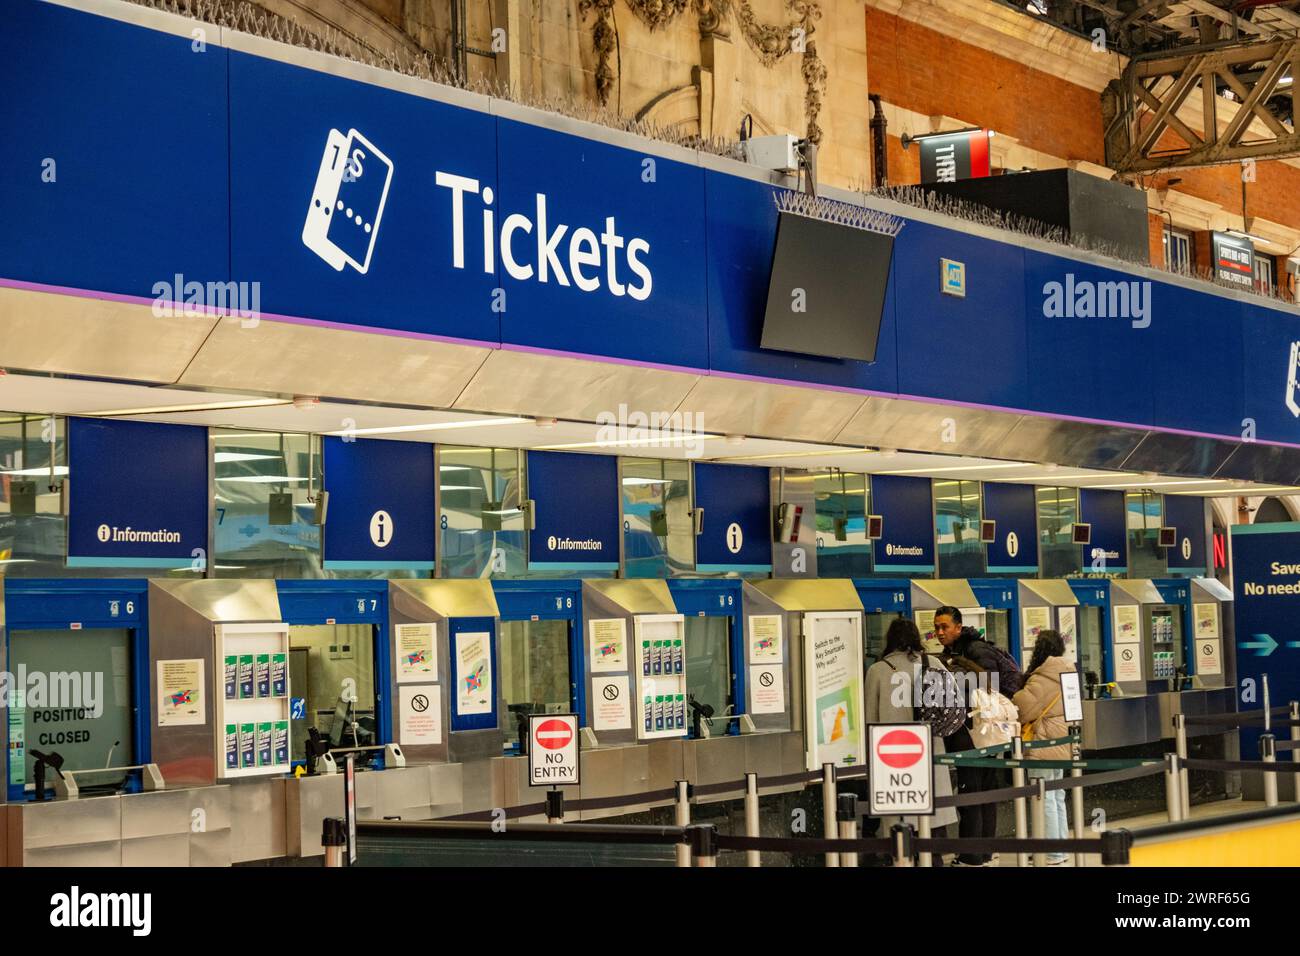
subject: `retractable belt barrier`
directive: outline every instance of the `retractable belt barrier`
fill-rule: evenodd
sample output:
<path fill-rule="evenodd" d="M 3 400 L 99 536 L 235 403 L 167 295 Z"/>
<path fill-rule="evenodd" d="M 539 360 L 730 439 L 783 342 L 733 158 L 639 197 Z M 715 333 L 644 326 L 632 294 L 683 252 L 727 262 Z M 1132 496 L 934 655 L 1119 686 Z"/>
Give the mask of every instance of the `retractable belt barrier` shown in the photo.
<path fill-rule="evenodd" d="M 1265 710 L 1254 711 L 1199 715 L 1187 714 L 1183 715 L 1185 722 L 1189 724 L 1223 724 L 1237 726 L 1246 725 L 1264 720 Z M 1290 710 L 1289 706 L 1273 707 L 1266 712 L 1270 716 L 1289 715 Z M 1291 721 L 1273 721 L 1278 724 L 1287 724 Z"/>

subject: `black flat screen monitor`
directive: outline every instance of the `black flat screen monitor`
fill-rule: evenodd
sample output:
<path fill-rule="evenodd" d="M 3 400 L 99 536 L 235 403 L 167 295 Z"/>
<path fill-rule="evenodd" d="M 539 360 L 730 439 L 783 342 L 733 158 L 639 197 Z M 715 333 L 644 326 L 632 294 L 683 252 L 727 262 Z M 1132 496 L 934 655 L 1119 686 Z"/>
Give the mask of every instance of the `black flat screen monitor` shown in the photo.
<path fill-rule="evenodd" d="M 780 213 L 761 339 L 761 348 L 869 362 L 875 361 L 893 246 L 893 237 L 791 213 Z"/>

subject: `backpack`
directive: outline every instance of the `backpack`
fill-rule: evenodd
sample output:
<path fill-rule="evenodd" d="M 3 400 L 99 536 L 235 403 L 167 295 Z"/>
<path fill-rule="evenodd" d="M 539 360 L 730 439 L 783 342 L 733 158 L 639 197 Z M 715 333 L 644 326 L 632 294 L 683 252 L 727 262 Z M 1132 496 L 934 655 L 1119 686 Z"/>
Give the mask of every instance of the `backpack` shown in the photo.
<path fill-rule="evenodd" d="M 1021 689 L 1023 685 L 1023 675 L 1016 661 L 1009 653 L 993 643 L 986 641 L 997 662 L 997 670 L 999 677 L 999 684 L 998 693 L 1008 699 Z"/>
<path fill-rule="evenodd" d="M 947 737 L 963 727 L 967 716 L 963 691 L 953 674 L 942 668 L 932 668 L 927 665 L 929 655 L 922 653 L 920 704 L 914 707 L 914 719 L 930 724 L 934 735 L 941 737 Z"/>
<path fill-rule="evenodd" d="M 971 690 L 969 701 L 972 724 L 970 734 L 975 747 L 980 748 L 1010 743 L 1014 736 L 1020 733 L 1021 728 L 1018 709 L 1012 701 L 1002 694 L 977 687 Z"/>

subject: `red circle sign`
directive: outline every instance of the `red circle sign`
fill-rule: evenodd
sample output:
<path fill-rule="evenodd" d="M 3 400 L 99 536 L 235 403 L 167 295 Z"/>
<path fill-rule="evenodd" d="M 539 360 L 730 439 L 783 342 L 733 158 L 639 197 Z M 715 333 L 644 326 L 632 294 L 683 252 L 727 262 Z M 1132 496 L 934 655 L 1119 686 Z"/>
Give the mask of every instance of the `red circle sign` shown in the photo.
<path fill-rule="evenodd" d="M 568 723 L 562 720 L 546 720 L 537 725 L 534 735 L 537 743 L 544 748 L 552 750 L 562 749 L 568 746 L 572 740 L 573 733 Z"/>
<path fill-rule="evenodd" d="M 920 760 L 924 752 L 924 744 L 920 737 L 910 731 L 900 729 L 888 732 L 877 742 L 876 749 L 878 758 L 889 767 L 897 769 L 905 769 L 914 765 Z"/>

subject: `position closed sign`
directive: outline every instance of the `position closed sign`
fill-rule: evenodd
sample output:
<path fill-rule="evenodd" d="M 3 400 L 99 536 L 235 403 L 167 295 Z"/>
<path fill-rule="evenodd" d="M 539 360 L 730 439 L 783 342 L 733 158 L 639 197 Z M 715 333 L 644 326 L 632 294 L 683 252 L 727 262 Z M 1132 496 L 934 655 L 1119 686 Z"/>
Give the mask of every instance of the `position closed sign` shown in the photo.
<path fill-rule="evenodd" d="M 869 814 L 873 816 L 890 815 L 933 815 L 933 770 L 930 726 L 924 723 L 869 725 L 870 774 L 869 779 Z"/>
<path fill-rule="evenodd" d="M 529 715 L 529 786 L 546 786 L 575 785 L 579 783 L 578 717 L 573 714 L 555 715 Z"/>

